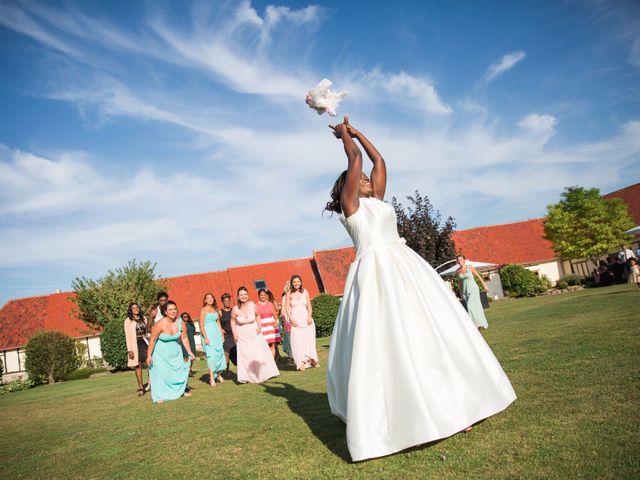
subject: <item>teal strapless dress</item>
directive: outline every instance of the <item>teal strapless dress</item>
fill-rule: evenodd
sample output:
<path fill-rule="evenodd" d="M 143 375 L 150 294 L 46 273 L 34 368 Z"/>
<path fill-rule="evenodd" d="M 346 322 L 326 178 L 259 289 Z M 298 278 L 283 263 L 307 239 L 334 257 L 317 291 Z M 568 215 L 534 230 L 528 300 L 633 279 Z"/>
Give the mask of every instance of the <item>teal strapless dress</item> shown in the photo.
<path fill-rule="evenodd" d="M 204 336 L 201 336 L 203 350 L 206 356 L 208 368 L 214 372 L 214 380 L 216 380 L 218 376 L 218 372 L 222 371 L 226 369 L 226 363 L 223 345 L 223 339 L 219 328 L 216 322 L 219 314 L 211 312 L 205 315 L 204 324 L 204 328 L 209 341 L 209 345 L 205 345 Z"/>
<path fill-rule="evenodd" d="M 155 344 L 152 356 L 152 364 L 149 371 L 152 401 L 155 403 L 159 401 L 175 400 L 183 395 L 187 385 L 189 370 L 189 362 L 184 361 L 181 345 L 182 320 L 178 319 L 178 330 L 176 334 L 172 335 L 164 333 L 160 334 Z"/>

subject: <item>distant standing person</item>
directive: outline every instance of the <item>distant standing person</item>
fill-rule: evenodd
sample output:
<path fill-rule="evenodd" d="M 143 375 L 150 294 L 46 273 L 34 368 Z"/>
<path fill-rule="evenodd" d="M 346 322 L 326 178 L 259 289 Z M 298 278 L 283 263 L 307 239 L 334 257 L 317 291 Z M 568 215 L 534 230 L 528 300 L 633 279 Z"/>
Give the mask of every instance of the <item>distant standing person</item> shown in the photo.
<path fill-rule="evenodd" d="M 460 283 L 460 287 L 461 293 L 466 303 L 468 313 L 476 327 L 485 329 L 489 327 L 486 319 L 480 297 L 480 291 L 474 279 L 474 275 L 480 280 L 485 290 L 489 290 L 484 281 L 477 271 L 466 259 L 464 255 L 457 256 L 457 262 L 459 266 L 458 271 L 458 276 Z"/>
<path fill-rule="evenodd" d="M 184 327 L 186 331 L 188 340 L 191 350 L 195 355 L 196 350 L 195 337 L 196 329 L 193 321 L 188 312 L 183 312 L 180 317 L 182 318 Z M 189 362 L 190 366 L 189 376 L 191 377 L 194 375 L 192 369 L 193 361 L 189 359 L 187 350 L 183 346 L 182 349 L 183 355 L 185 362 Z"/>
<path fill-rule="evenodd" d="M 147 316 L 150 322 L 149 329 L 159 320 L 163 318 L 162 307 L 168 302 L 169 298 L 168 294 L 164 291 L 159 291 L 156 297 L 158 303 L 150 309 Z"/>
<path fill-rule="evenodd" d="M 286 299 L 287 312 L 292 326 L 291 333 L 291 343 L 292 351 L 297 370 L 303 371 L 309 367 L 319 367 L 319 362 L 316 350 L 316 333 L 315 324 L 312 318 L 312 307 L 308 292 L 303 286 L 301 277 L 298 275 L 293 275 L 290 280 L 291 290 Z"/>
<path fill-rule="evenodd" d="M 174 400 L 183 396 L 190 396 L 190 393 L 186 392 L 189 370 L 189 364 L 183 360 L 181 344 L 186 350 L 192 361 L 195 357 L 191 350 L 182 320 L 178 315 L 177 305 L 172 301 L 168 301 L 162 308 L 163 317 L 156 322 L 152 329 L 150 342 L 147 355 L 147 363 L 150 369 L 151 396 L 154 403 L 162 403 L 168 400 Z"/>
<path fill-rule="evenodd" d="M 141 313 L 141 309 L 138 303 L 132 302 L 128 306 L 127 317 L 124 322 L 125 339 L 128 352 L 128 367 L 134 367 L 134 369 L 138 385 L 138 396 L 143 396 L 148 387 L 143 384 L 142 369 L 142 365 L 147 356 L 148 345 L 147 332 L 148 331 L 147 320 Z"/>
<path fill-rule="evenodd" d="M 635 283 L 640 289 L 640 266 L 639 266 L 636 258 L 633 258 L 629 260 L 630 268 L 629 283 Z"/>
<path fill-rule="evenodd" d="M 206 355 L 209 377 L 210 386 L 214 387 L 217 381 L 221 383 L 225 380 L 220 373 L 226 369 L 226 364 L 223 343 L 223 331 L 219 321 L 220 315 L 217 309 L 217 303 L 212 293 L 208 293 L 204 295 L 203 306 L 199 318 L 199 323 L 201 334 L 203 350 Z"/>
<path fill-rule="evenodd" d="M 221 297 L 222 307 L 220 313 L 220 323 L 224 333 L 223 347 L 226 361 L 226 374 L 227 378 L 230 378 L 230 361 L 237 365 L 237 357 L 236 344 L 234 339 L 231 321 L 231 314 L 232 310 L 231 301 L 231 297 L 229 293 L 224 293 Z"/>
<path fill-rule="evenodd" d="M 249 300 L 248 290 L 244 287 L 239 287 L 237 294 L 237 306 L 232 309 L 232 326 L 237 347 L 237 378 L 239 383 L 261 383 L 272 377 L 280 375 L 276 365 L 268 345 L 261 333 L 260 318 L 254 303 Z"/>

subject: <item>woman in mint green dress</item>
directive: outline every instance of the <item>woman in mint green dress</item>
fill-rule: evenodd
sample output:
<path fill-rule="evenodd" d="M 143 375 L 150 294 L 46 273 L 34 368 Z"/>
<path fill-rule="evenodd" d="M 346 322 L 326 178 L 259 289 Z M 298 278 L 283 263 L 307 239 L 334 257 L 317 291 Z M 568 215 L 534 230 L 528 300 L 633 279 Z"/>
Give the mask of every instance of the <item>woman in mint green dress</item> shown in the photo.
<path fill-rule="evenodd" d="M 473 322 L 479 328 L 488 328 L 488 323 L 486 319 L 480 297 L 480 290 L 474 279 L 474 274 L 481 281 L 485 290 L 488 290 L 484 281 L 477 271 L 466 259 L 463 255 L 458 255 L 457 260 L 459 267 L 457 272 L 460 284 L 460 292 L 466 303 L 467 310 Z"/>
<path fill-rule="evenodd" d="M 204 297 L 203 302 L 203 306 L 198 320 L 200 328 L 203 350 L 206 356 L 209 373 L 209 378 L 210 386 L 214 387 L 217 381 L 221 383 L 225 380 L 220 373 L 226 369 L 226 363 L 223 343 L 224 333 L 220 324 L 220 314 L 217 308 L 217 303 L 213 294 L 207 293 Z"/>
<path fill-rule="evenodd" d="M 188 341 L 186 331 L 182 325 L 182 321 L 178 316 L 178 309 L 174 302 L 168 301 L 164 307 L 164 316 L 153 325 L 150 342 L 148 349 L 147 362 L 151 387 L 151 396 L 154 403 L 162 403 L 168 400 L 175 400 L 182 396 L 191 396 L 186 390 L 190 363 L 184 361 L 181 345 L 186 349 L 191 361 L 195 358 Z"/>

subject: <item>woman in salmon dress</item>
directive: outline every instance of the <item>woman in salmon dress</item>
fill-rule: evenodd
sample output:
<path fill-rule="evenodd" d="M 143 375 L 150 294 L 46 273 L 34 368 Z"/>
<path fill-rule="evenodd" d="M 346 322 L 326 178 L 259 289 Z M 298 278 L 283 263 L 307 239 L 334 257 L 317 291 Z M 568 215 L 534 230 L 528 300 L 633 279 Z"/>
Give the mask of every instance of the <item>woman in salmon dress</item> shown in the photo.
<path fill-rule="evenodd" d="M 308 292 L 303 288 L 301 276 L 297 275 L 293 275 L 290 280 L 291 290 L 287 295 L 286 304 L 287 311 L 291 324 L 291 332 L 290 336 L 291 348 L 297 370 L 302 371 L 309 367 L 319 367 L 319 362 L 316 350 L 316 333 L 315 324 L 312 318 L 312 307 Z"/>
<path fill-rule="evenodd" d="M 257 313 L 255 304 L 249 300 L 248 290 L 241 286 L 238 290 L 238 301 L 231 314 L 231 321 L 237 352 L 237 378 L 239 383 L 260 383 L 280 374 L 266 340 L 261 334 L 260 317 Z"/>

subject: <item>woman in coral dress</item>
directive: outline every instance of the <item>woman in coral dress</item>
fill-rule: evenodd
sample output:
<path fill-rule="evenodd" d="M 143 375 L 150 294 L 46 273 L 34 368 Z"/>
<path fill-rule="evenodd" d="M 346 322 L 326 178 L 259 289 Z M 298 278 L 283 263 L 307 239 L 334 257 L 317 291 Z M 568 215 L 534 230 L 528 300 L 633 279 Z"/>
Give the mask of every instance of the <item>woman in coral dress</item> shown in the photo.
<path fill-rule="evenodd" d="M 248 290 L 244 287 L 240 287 L 237 294 L 238 300 L 237 305 L 233 308 L 231 316 L 232 327 L 237 350 L 237 380 L 242 383 L 261 383 L 272 377 L 280 375 L 266 340 L 261 334 L 260 317 L 257 313 L 255 304 L 249 300 Z"/>
<path fill-rule="evenodd" d="M 302 371 L 309 367 L 319 367 L 319 362 L 316 350 L 316 333 L 315 324 L 312 318 L 312 307 L 308 292 L 303 287 L 300 275 L 293 275 L 290 280 L 291 290 L 287 295 L 286 304 L 287 313 L 292 326 L 290 336 L 291 348 L 295 363 L 297 369 Z"/>
<path fill-rule="evenodd" d="M 331 411 L 346 423 L 348 449 L 354 461 L 383 456 L 414 446 L 450 436 L 483 419 L 504 410 L 516 397 L 510 382 L 487 344 L 452 291 L 427 262 L 407 246 L 398 234 L 394 208 L 383 201 L 386 185 L 386 165 L 379 153 L 366 137 L 349 125 L 346 116 L 344 123 L 334 127 L 336 136 L 342 140 L 348 160 L 348 169 L 340 175 L 333 188 L 327 210 L 338 213 L 356 248 L 356 258 L 349 271 L 342 300 L 331 339 L 327 371 L 327 392 Z M 362 155 L 353 138 L 358 140 L 373 163 L 370 180 L 362 171 Z"/>
<path fill-rule="evenodd" d="M 262 288 L 258 290 L 258 297 L 257 310 L 260 317 L 261 333 L 267 342 L 274 358 L 277 359 L 277 346 L 281 341 L 281 339 L 277 323 L 277 311 L 273 303 L 270 299 L 266 289 Z"/>

